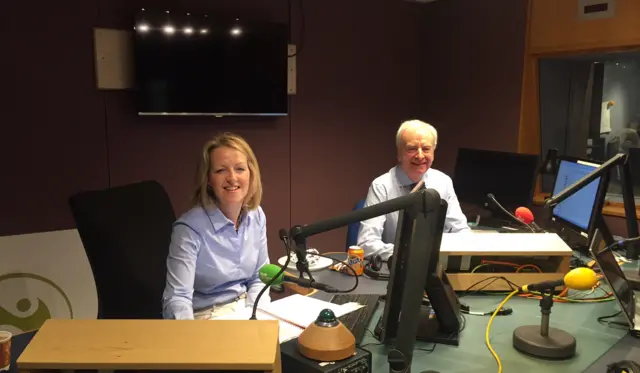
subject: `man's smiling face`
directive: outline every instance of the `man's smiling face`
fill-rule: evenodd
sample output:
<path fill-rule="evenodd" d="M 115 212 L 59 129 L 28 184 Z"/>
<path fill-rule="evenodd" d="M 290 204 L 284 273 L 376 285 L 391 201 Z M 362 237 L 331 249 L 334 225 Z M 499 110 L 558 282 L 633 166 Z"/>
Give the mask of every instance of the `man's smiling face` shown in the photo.
<path fill-rule="evenodd" d="M 427 170 L 431 167 L 434 159 L 435 147 L 433 136 L 428 131 L 420 129 L 407 129 L 402 134 L 402 143 L 398 148 L 398 160 L 401 168 L 410 179 L 415 182 L 419 181 Z"/>

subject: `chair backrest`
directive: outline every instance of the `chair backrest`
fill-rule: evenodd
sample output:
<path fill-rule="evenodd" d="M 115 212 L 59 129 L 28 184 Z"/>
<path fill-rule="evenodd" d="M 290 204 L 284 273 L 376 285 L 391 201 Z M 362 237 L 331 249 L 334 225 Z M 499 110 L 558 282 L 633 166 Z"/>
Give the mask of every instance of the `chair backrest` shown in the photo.
<path fill-rule="evenodd" d="M 345 251 L 347 251 L 350 246 L 357 245 L 357 240 L 360 227 L 360 222 L 356 222 L 358 223 L 353 223 L 349 225 L 347 229 L 346 244 Z M 363 200 L 358 201 L 352 210 L 354 211 L 363 207 L 365 202 L 364 198 Z"/>
<path fill-rule="evenodd" d="M 166 263 L 173 224 L 177 218 L 165 189 L 157 181 L 144 181 L 137 183 L 96 191 L 81 192 L 69 198 L 69 205 L 94 275 L 98 297 L 98 318 L 155 319 L 162 318 L 162 308 L 161 301 L 166 279 Z"/>

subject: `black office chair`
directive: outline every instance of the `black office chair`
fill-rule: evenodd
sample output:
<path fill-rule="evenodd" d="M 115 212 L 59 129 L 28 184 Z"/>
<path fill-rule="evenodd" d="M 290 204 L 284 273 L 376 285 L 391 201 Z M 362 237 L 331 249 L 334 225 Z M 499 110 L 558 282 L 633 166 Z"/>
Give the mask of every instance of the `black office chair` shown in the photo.
<path fill-rule="evenodd" d="M 162 319 L 162 305 L 161 301 L 166 279 L 166 260 L 168 253 L 172 227 L 176 217 L 169 198 L 163 187 L 157 181 L 146 181 L 103 190 L 82 192 L 69 198 L 69 204 L 81 239 L 94 275 L 98 298 L 98 319 Z"/>

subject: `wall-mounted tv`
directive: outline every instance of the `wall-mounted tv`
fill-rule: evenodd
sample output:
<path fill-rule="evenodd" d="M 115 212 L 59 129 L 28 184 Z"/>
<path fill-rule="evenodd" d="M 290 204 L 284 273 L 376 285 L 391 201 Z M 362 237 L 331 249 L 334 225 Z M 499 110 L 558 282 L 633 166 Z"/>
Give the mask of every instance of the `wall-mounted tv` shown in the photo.
<path fill-rule="evenodd" d="M 178 13 L 173 11 L 144 9 L 136 12 L 134 30 L 134 50 L 136 106 L 139 115 L 207 115 L 222 116 L 241 115 L 264 116 L 282 116 L 288 113 L 287 81 L 288 25 L 265 21 L 252 21 L 209 14 Z"/>

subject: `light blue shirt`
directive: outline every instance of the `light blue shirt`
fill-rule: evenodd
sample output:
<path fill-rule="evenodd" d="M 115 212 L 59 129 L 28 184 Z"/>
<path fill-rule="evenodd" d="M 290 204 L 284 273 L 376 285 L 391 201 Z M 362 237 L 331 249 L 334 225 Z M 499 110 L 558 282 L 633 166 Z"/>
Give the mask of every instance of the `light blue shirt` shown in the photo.
<path fill-rule="evenodd" d="M 237 231 L 233 223 L 218 208 L 204 209 L 200 207 L 194 207 L 183 215 L 174 223 L 167 263 L 167 274 L 166 285 L 163 296 L 163 318 L 168 319 L 194 319 L 194 311 L 230 302 L 246 293 L 246 307 L 252 307 L 256 297 L 263 286 L 258 277 L 258 271 L 264 265 L 269 263 L 266 230 L 266 217 L 261 207 L 241 214 L 241 222 Z M 269 295 L 267 290 L 260 299 L 260 303 L 269 302 Z"/>
<path fill-rule="evenodd" d="M 395 241 L 399 212 L 392 213 L 366 220 L 361 222 L 358 238 L 358 246 L 363 247 L 366 257 L 376 254 L 385 260 L 392 255 Z M 456 195 L 451 178 L 442 172 L 431 168 L 423 176 L 425 188 L 435 189 L 448 204 L 444 232 L 471 232 L 466 217 L 462 211 Z M 369 189 L 364 206 L 368 206 L 409 194 L 414 183 L 402 170 L 398 165 L 374 180 Z"/>

